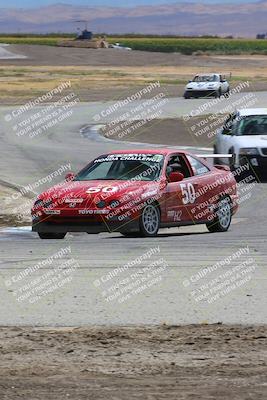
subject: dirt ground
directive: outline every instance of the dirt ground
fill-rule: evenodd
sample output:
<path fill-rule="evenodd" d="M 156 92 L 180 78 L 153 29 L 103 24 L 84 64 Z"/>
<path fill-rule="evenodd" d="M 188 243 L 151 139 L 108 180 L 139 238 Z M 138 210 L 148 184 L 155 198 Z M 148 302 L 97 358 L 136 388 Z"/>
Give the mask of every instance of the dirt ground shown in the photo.
<path fill-rule="evenodd" d="M 212 148 L 214 140 L 214 135 L 212 136 L 213 131 L 211 128 L 204 134 L 197 136 L 192 132 L 192 126 L 194 126 L 198 123 L 203 120 L 203 116 L 199 118 L 191 118 L 187 123 L 182 119 L 161 119 L 149 121 L 134 121 L 131 123 L 127 123 L 123 121 L 116 125 L 111 126 L 107 125 L 100 131 L 106 138 L 130 142 L 136 142 L 156 144 L 160 144 L 168 146 L 184 146 L 207 147 Z M 210 127 L 209 123 L 204 125 L 209 127 Z M 127 129 L 132 130 L 128 133 Z M 208 137 L 210 133 L 212 137 Z"/>
<path fill-rule="evenodd" d="M 267 326 L 253 327 L 229 326 L 217 325 L 141 327 L 44 328 L 36 328 L 4 327 L 0 328 L 0 398 L 4 400 L 59 400 L 68 398 L 77 400 L 88 399 L 92 400 L 109 399 L 113 400 L 136 399 L 177 399 L 256 400 L 267 399 Z"/>

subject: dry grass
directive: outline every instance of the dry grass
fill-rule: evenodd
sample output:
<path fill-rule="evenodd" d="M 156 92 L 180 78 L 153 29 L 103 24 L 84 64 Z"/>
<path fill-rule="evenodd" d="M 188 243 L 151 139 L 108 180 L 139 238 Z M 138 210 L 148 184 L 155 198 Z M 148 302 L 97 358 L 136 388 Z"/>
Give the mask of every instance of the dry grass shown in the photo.
<path fill-rule="evenodd" d="M 62 82 L 71 80 L 72 88 L 78 95 L 81 92 L 106 88 L 129 88 L 138 86 L 142 86 L 152 81 L 159 81 L 163 84 L 183 85 L 188 81 L 188 77 L 200 72 L 201 68 L 194 66 L 161 66 L 131 67 L 127 66 L 123 67 L 97 67 L 71 66 L 26 66 L 22 68 L 14 66 L 5 66 L 5 68 L 0 68 L 0 82 L 1 86 L 0 99 L 3 104 L 5 98 L 12 99 L 17 103 L 31 97 L 40 95 L 56 87 Z M 236 67 L 232 72 L 235 81 L 251 80 L 256 81 L 267 80 L 267 69 L 262 67 L 250 69 L 246 69 L 241 67 Z"/>

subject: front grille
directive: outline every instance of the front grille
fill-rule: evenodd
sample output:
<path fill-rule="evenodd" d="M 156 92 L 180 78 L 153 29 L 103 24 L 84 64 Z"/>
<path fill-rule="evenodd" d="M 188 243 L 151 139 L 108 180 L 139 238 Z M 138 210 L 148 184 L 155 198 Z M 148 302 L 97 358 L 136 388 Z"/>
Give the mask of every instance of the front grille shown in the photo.
<path fill-rule="evenodd" d="M 216 92 L 215 90 L 188 90 L 188 94 L 191 94 L 195 96 L 202 97 L 214 96 Z"/>

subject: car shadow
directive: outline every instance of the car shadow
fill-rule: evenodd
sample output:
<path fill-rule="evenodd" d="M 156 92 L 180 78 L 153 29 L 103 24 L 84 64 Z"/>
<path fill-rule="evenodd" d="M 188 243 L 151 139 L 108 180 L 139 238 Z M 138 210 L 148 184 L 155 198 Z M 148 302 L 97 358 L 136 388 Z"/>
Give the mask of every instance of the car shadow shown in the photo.
<path fill-rule="evenodd" d="M 179 237 L 188 236 L 205 235 L 210 234 L 212 233 L 208 231 L 206 232 L 190 232 L 184 233 L 180 232 L 174 233 L 158 233 L 158 235 L 154 237 L 148 237 L 148 238 L 137 236 L 126 237 L 122 236 L 118 237 L 119 236 L 113 236 L 107 237 L 104 239 L 113 240 L 117 240 L 118 238 L 127 240 L 138 239 L 156 239 L 168 237 Z"/>

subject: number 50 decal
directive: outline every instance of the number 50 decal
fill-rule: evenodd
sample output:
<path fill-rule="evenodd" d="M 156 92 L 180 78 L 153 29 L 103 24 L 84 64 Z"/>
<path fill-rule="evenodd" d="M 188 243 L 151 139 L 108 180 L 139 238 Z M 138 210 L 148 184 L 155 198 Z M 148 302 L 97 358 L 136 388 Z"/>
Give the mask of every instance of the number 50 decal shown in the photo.
<path fill-rule="evenodd" d="M 104 193 L 113 193 L 117 191 L 118 189 L 118 187 L 93 187 L 89 188 L 86 192 L 87 194 L 91 194 L 98 193 L 102 191 Z"/>
<path fill-rule="evenodd" d="M 192 183 L 187 183 L 189 184 L 181 184 L 182 196 L 183 196 L 182 200 L 184 205 L 191 204 L 195 203 L 196 199 L 196 194 L 195 189 Z"/>

